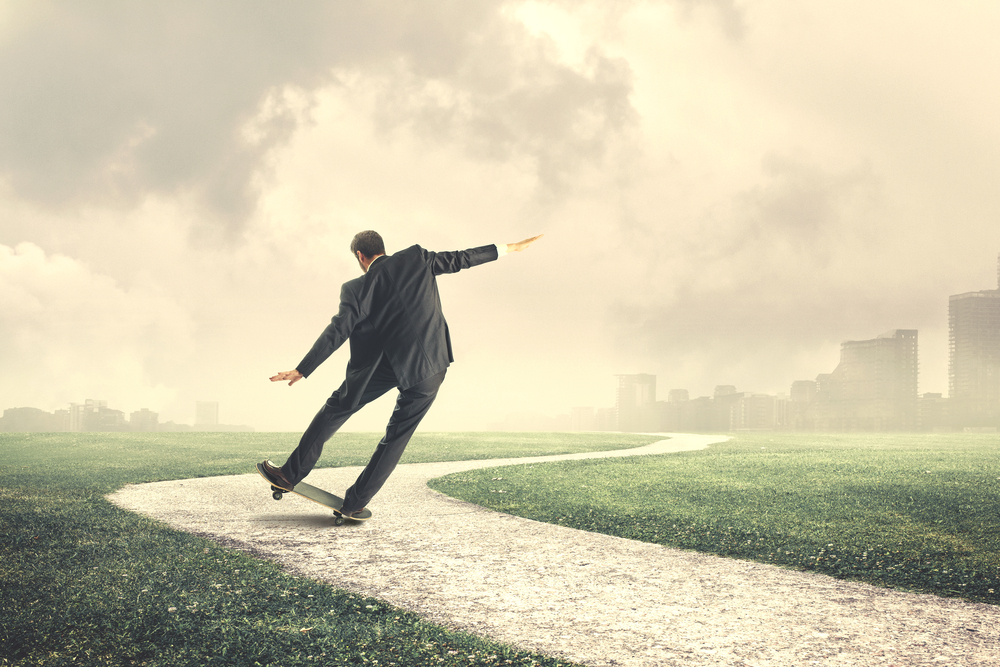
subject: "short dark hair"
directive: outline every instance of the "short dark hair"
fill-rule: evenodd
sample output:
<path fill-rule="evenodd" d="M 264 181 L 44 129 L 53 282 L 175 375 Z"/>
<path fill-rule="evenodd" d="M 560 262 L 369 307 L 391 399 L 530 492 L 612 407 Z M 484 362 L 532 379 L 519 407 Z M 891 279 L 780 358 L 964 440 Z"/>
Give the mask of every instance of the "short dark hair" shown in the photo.
<path fill-rule="evenodd" d="M 383 241 L 380 235 L 371 229 L 357 233 L 354 237 L 351 243 L 351 252 L 354 256 L 359 250 L 365 257 L 369 258 L 385 254 L 385 249 Z"/>

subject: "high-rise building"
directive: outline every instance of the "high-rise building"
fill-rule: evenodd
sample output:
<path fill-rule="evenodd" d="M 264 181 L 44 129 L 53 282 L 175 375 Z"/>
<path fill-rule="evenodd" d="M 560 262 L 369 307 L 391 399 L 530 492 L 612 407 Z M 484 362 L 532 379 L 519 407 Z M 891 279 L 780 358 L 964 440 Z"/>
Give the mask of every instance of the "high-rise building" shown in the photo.
<path fill-rule="evenodd" d="M 949 385 L 950 413 L 956 426 L 1000 426 L 1000 257 L 998 257 L 998 288 L 949 296 Z"/>
<path fill-rule="evenodd" d="M 739 405 L 746 393 L 738 392 L 734 385 L 717 385 L 713 393 L 712 406 L 713 417 L 711 430 L 722 430 L 726 431 L 742 428 L 739 414 L 740 410 Z"/>
<path fill-rule="evenodd" d="M 659 426 L 655 412 L 656 390 L 656 376 L 649 374 L 637 374 L 633 375 L 617 375 L 618 383 L 616 394 L 616 410 L 618 431 L 634 431 L 657 430 Z"/>
<path fill-rule="evenodd" d="M 914 430 L 917 424 L 918 384 L 918 332 L 914 330 L 892 330 L 870 340 L 842 342 L 840 363 L 832 374 L 829 383 L 829 395 L 832 411 L 828 416 L 838 420 L 842 428 L 853 430 Z"/>
<path fill-rule="evenodd" d="M 790 400 L 802 403 L 810 403 L 815 399 L 817 392 L 817 382 L 810 380 L 799 380 L 792 383 L 790 393 Z"/>
<path fill-rule="evenodd" d="M 787 425 L 795 429 L 813 429 L 816 409 L 812 407 L 818 396 L 818 383 L 814 380 L 797 380 L 792 383 L 786 409 Z"/>

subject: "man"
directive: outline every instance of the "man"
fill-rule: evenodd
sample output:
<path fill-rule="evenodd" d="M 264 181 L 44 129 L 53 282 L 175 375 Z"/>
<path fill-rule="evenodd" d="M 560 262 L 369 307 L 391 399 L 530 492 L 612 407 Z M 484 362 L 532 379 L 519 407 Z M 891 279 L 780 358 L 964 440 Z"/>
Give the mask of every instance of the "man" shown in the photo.
<path fill-rule="evenodd" d="M 346 493 L 341 513 L 348 517 L 361 513 L 395 468 L 409 440 L 433 402 L 453 358 L 450 339 L 437 288 L 436 277 L 492 261 L 507 253 L 523 251 L 542 235 L 507 245 L 490 245 L 457 252 L 431 252 L 415 245 L 387 257 L 382 239 L 375 231 L 359 232 L 350 245 L 364 275 L 342 284 L 339 311 L 296 368 L 270 377 L 271 382 L 287 381 L 290 386 L 309 375 L 346 341 L 350 341 L 350 358 L 344 383 L 330 396 L 304 433 L 298 446 L 280 468 L 266 460 L 262 466 L 272 485 L 289 491 L 307 475 L 318 461 L 325 443 L 356 411 L 395 387 L 400 391 L 384 435 L 365 469 Z"/>

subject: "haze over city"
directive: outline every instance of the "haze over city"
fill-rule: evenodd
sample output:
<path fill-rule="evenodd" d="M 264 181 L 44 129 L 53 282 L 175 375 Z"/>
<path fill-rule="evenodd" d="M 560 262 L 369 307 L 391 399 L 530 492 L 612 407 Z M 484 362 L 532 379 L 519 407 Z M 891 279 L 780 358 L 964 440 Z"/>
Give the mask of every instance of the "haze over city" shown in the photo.
<path fill-rule="evenodd" d="M 54 409 L 94 397 L 127 412 L 149 407 L 165 421 L 192 422 L 194 401 L 219 401 L 223 422 L 270 430 L 301 430 L 344 375 L 346 347 L 294 388 L 266 379 L 297 364 L 336 311 L 340 284 L 361 272 L 347 248 L 355 231 L 377 229 L 392 252 L 416 243 L 433 250 L 452 250 L 546 234 L 531 250 L 438 281 L 457 359 L 421 430 L 481 430 L 519 413 L 561 414 L 576 406 L 613 405 L 616 374 L 653 373 L 664 397 L 671 387 L 709 396 L 716 384 L 775 394 L 837 366 L 841 342 L 902 328 L 919 330 L 920 392 L 948 392 L 948 295 L 996 288 L 1000 229 L 1000 90 L 988 83 L 1000 62 L 1000 6 L 983 4 L 680 1 L 674 2 L 337 2 L 93 3 L 0 1 L 0 376 L 0 405 Z M 353 418 L 347 429 L 382 429 L 393 395 Z"/>

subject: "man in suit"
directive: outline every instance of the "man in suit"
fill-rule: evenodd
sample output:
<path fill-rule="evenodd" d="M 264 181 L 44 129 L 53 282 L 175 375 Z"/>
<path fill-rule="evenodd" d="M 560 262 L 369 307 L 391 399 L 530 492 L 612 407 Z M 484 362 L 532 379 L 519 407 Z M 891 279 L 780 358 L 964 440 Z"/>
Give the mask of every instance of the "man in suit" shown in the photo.
<path fill-rule="evenodd" d="M 514 244 L 484 246 L 457 252 L 432 252 L 415 245 L 387 257 L 381 237 L 375 231 L 363 231 L 354 236 L 351 247 L 364 275 L 342 284 L 339 311 L 295 369 L 271 376 L 271 382 L 288 381 L 289 386 L 308 376 L 347 340 L 351 353 L 345 381 L 323 405 L 282 467 L 265 460 L 263 470 L 273 485 L 289 491 L 310 472 L 321 455 L 324 443 L 356 412 L 394 387 L 400 391 L 384 435 L 365 469 L 346 493 L 342 513 L 348 517 L 361 512 L 391 474 L 416 428 L 432 404 L 453 358 L 448 328 L 442 310 L 435 277 L 490 262 L 510 252 L 522 251 L 538 239 L 540 235 Z"/>

